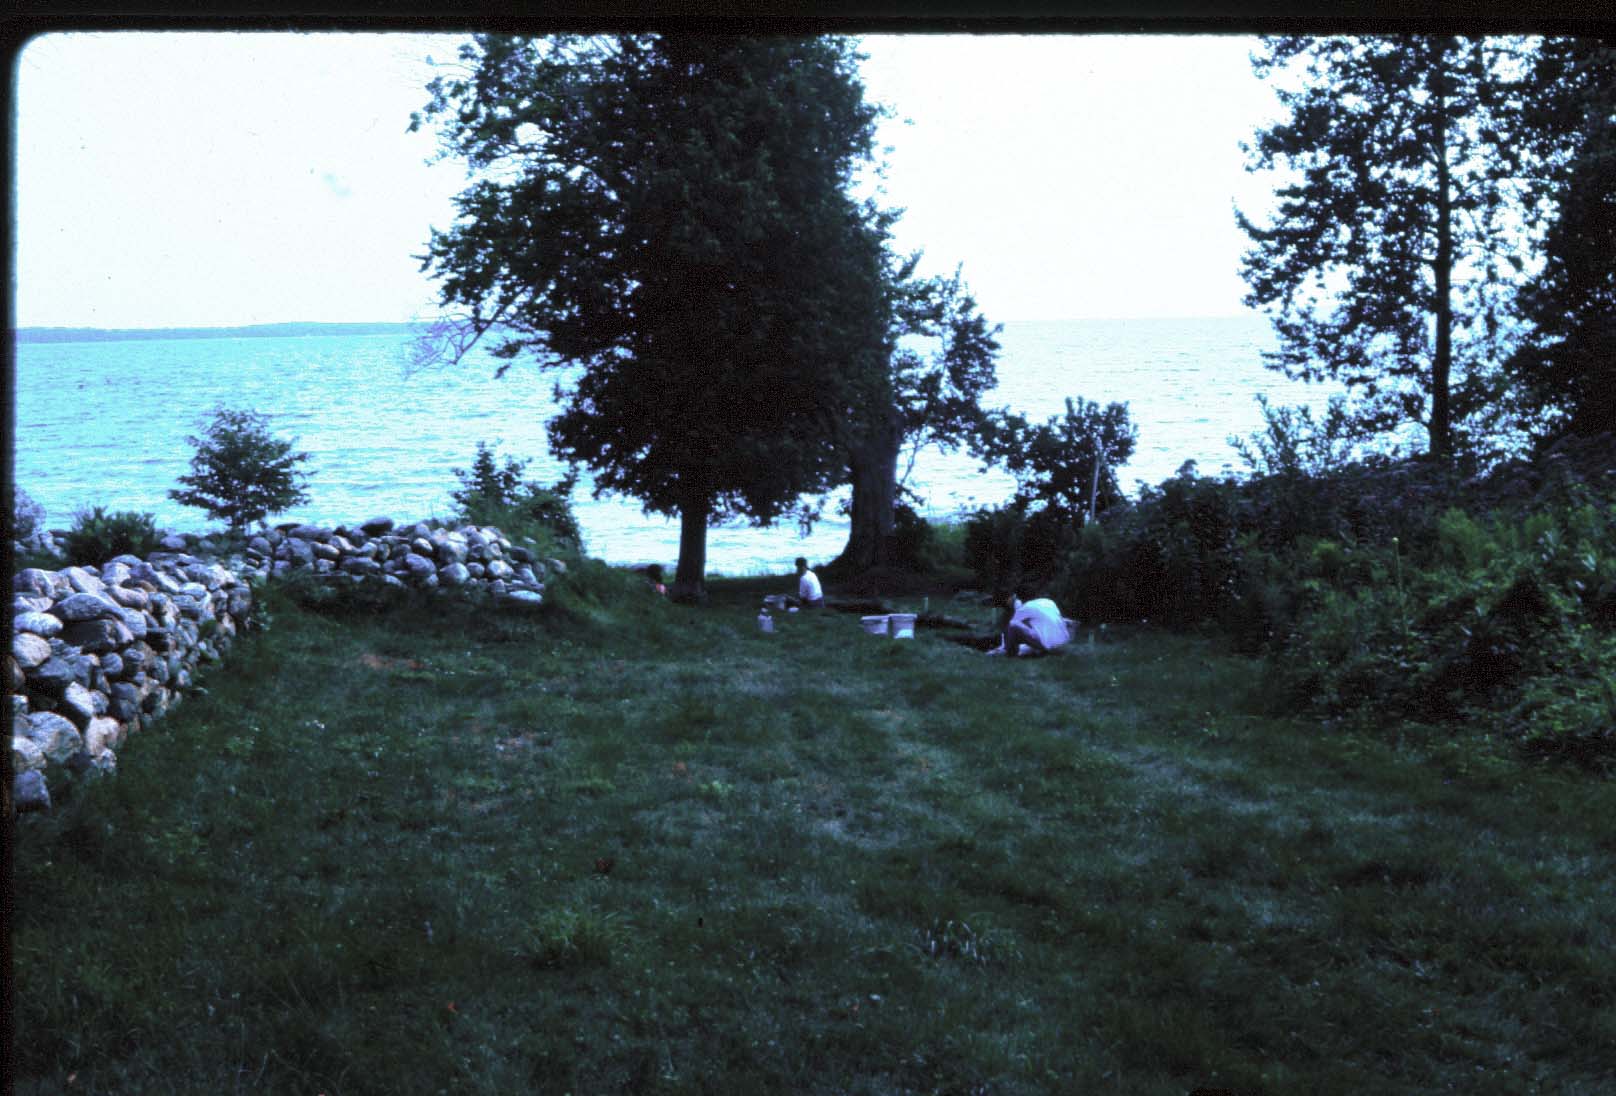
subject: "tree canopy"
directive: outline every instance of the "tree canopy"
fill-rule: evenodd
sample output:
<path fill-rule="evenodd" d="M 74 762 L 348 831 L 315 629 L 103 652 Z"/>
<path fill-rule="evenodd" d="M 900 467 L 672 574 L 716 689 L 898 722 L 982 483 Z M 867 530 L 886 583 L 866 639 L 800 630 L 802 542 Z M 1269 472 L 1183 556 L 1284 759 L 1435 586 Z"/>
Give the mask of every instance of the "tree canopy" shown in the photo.
<path fill-rule="evenodd" d="M 1267 38 L 1253 60 L 1258 75 L 1276 80 L 1285 118 L 1255 135 L 1247 167 L 1280 173 L 1273 219 L 1263 226 L 1236 212 L 1253 245 L 1242 260 L 1250 305 L 1270 311 L 1280 344 L 1267 363 L 1296 379 L 1339 379 L 1352 391 L 1358 425 L 1380 433 L 1410 422 L 1425 425 L 1430 452 L 1441 457 L 1464 445 L 1498 403 L 1498 366 L 1508 347 L 1507 311 L 1523 260 L 1529 188 L 1513 146 L 1522 82 L 1520 43 L 1508 40 L 1424 36 Z"/>
<path fill-rule="evenodd" d="M 769 523 L 804 492 L 823 490 L 841 478 L 845 457 L 825 428 L 847 391 L 837 372 L 865 368 L 884 337 L 882 242 L 870 209 L 849 197 L 853 171 L 871 155 L 877 110 L 864 101 L 852 45 L 837 38 L 727 38 L 666 35 L 533 39 L 483 35 L 462 50 L 459 74 L 433 81 L 424 117 L 438 123 L 446 152 L 463 158 L 479 177 L 457 200 L 458 218 L 448 230 L 434 231 L 423 266 L 439 279 L 442 301 L 455 314 L 457 347 L 493 331 L 496 356 L 576 368 L 570 384 L 556 386 L 563 410 L 548 425 L 552 452 L 590 468 L 596 489 L 637 497 L 649 511 L 680 515 L 682 528 L 675 592 L 700 595 L 708 522 L 734 515 Z"/>
<path fill-rule="evenodd" d="M 1087 521 L 1124 498 L 1115 470 L 1131 458 L 1138 436 L 1125 403 L 1112 402 L 1103 408 L 1095 402 L 1067 397 L 1063 415 L 1051 417 L 1043 423 L 1033 425 L 1020 415 L 997 413 L 992 416 L 982 438 L 983 456 L 1003 465 L 1018 481 L 1016 504 L 1024 509 L 1035 502 L 1051 508 L 1068 522 Z"/>

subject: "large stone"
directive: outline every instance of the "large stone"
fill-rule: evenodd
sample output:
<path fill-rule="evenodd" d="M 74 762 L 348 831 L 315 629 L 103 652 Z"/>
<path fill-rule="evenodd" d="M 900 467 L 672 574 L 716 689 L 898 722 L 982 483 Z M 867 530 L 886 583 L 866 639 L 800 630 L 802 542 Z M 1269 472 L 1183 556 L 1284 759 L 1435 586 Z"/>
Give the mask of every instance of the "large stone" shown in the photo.
<path fill-rule="evenodd" d="M 183 535 L 176 534 L 167 534 L 159 540 L 159 547 L 166 551 L 173 552 L 185 552 L 189 544 Z"/>
<path fill-rule="evenodd" d="M 137 637 L 120 619 L 97 619 L 75 622 L 69 625 L 62 631 L 62 638 L 67 642 L 87 652 L 96 653 L 115 650 L 134 642 Z"/>
<path fill-rule="evenodd" d="M 27 631 L 20 631 L 13 634 L 11 652 L 17 663 L 24 671 L 29 671 L 41 666 L 51 657 L 52 651 L 48 641 L 37 634 Z"/>
<path fill-rule="evenodd" d="M 375 575 L 381 571 L 381 565 L 374 560 L 360 556 L 353 556 L 343 560 L 341 567 L 342 572 L 358 575 Z"/>
<path fill-rule="evenodd" d="M 414 553 L 430 559 L 435 557 L 435 548 L 433 543 L 429 538 L 422 536 L 416 536 L 411 541 L 409 546 Z"/>
<path fill-rule="evenodd" d="M 287 538 L 282 547 L 286 555 L 286 559 L 296 565 L 303 566 L 311 566 L 315 558 L 311 543 L 305 539 L 293 536 Z"/>
<path fill-rule="evenodd" d="M 116 651 L 109 651 L 101 655 L 101 668 L 104 675 L 109 680 L 117 679 L 124 676 L 126 668 L 121 655 Z"/>
<path fill-rule="evenodd" d="M 155 653 L 149 645 L 143 642 L 138 642 L 122 650 L 121 656 L 126 670 L 132 673 L 138 673 L 148 666 L 153 658 Z"/>
<path fill-rule="evenodd" d="M 336 563 L 330 559 L 318 558 L 314 560 L 313 569 L 316 574 L 324 575 L 333 573 L 336 569 Z"/>
<path fill-rule="evenodd" d="M 226 600 L 226 610 L 232 616 L 239 619 L 245 618 L 251 612 L 252 602 L 252 591 L 247 585 L 238 585 L 230 590 Z"/>
<path fill-rule="evenodd" d="M 248 543 L 248 549 L 262 556 L 268 556 L 272 554 L 273 550 L 273 546 L 269 539 L 262 535 L 255 535 Z"/>
<path fill-rule="evenodd" d="M 438 575 L 440 584 L 446 586 L 459 586 L 470 580 L 470 573 L 467 567 L 459 562 L 453 562 L 439 569 Z"/>
<path fill-rule="evenodd" d="M 447 533 L 434 538 L 434 542 L 437 558 L 444 563 L 453 564 L 462 563 L 467 559 L 468 547 L 464 537 L 457 533 Z"/>
<path fill-rule="evenodd" d="M 79 566 L 68 566 L 59 573 L 68 580 L 73 590 L 82 593 L 103 594 L 107 588 L 98 573 Z"/>
<path fill-rule="evenodd" d="M 103 617 L 118 617 L 120 607 L 108 597 L 95 593 L 79 592 L 65 598 L 56 604 L 53 613 L 65 622 L 91 620 Z"/>
<path fill-rule="evenodd" d="M 515 570 L 510 564 L 501 559 L 492 559 L 487 565 L 487 572 L 490 577 L 496 579 L 511 579 L 515 574 Z"/>
<path fill-rule="evenodd" d="M 45 755 L 38 743 L 25 735 L 14 734 L 12 738 L 13 760 L 14 772 L 21 772 L 45 768 L 46 762 Z"/>
<path fill-rule="evenodd" d="M 293 527 L 290 531 L 290 536 L 308 541 L 328 541 L 332 535 L 332 531 L 328 528 L 312 524 L 300 524 Z"/>
<path fill-rule="evenodd" d="M 109 561 L 100 567 L 100 576 L 105 588 L 103 592 L 110 594 L 113 589 L 127 583 L 132 578 L 132 572 L 128 564 L 121 560 L 132 558 L 127 556 Z"/>
<path fill-rule="evenodd" d="M 363 523 L 360 527 L 361 531 L 370 536 L 376 536 L 392 531 L 395 522 L 388 516 L 377 516 Z"/>
<path fill-rule="evenodd" d="M 53 697 L 59 697 L 75 679 L 74 669 L 68 662 L 59 656 L 52 655 L 45 662 L 26 672 L 28 684 L 31 688 Z"/>
<path fill-rule="evenodd" d="M 24 568 L 13 577 L 13 592 L 32 596 L 47 597 L 52 596 L 53 584 L 51 573 L 39 568 Z"/>
<path fill-rule="evenodd" d="M 142 588 L 128 586 L 113 586 L 108 589 L 108 597 L 121 607 L 144 611 L 150 604 L 150 594 Z"/>
<path fill-rule="evenodd" d="M 84 729 L 97 714 L 94 693 L 83 685 L 75 682 L 68 685 L 63 694 L 58 712 L 69 719 L 77 728 Z"/>
<path fill-rule="evenodd" d="M 45 780 L 42 773 L 38 771 L 18 772 L 14 778 L 13 791 L 13 809 L 19 813 L 41 812 L 51 810 L 51 802 Z"/>
<path fill-rule="evenodd" d="M 54 608 L 55 600 L 52 596 L 35 596 L 18 594 L 13 597 L 12 605 L 13 613 L 42 612 L 48 612 Z"/>
<path fill-rule="evenodd" d="M 513 546 L 508 553 L 511 559 L 519 563 L 530 564 L 534 562 L 535 558 L 532 552 L 527 548 L 520 546 Z"/>
<path fill-rule="evenodd" d="M 317 561 L 324 560 L 333 563 L 341 559 L 342 554 L 340 549 L 335 545 L 330 543 L 314 542 L 311 546 L 311 550 Z"/>
<path fill-rule="evenodd" d="M 537 609 L 543 605 L 543 595 L 533 591 L 517 589 L 506 592 L 499 599 L 499 604 L 508 607 L 526 609 Z"/>
<path fill-rule="evenodd" d="M 432 560 L 416 553 L 412 552 L 405 556 L 403 561 L 404 567 L 413 579 L 417 581 L 423 581 L 429 576 L 435 576 L 436 568 Z"/>
<path fill-rule="evenodd" d="M 39 745 L 48 762 L 62 764 L 82 747 L 82 737 L 77 728 L 65 716 L 52 712 L 37 712 L 30 715 L 22 729 L 25 735 Z"/>
<path fill-rule="evenodd" d="M 117 618 L 130 633 L 133 640 L 143 639 L 149 629 L 150 624 L 145 613 L 139 609 L 121 607 Z"/>
<path fill-rule="evenodd" d="M 93 757 L 100 755 L 104 750 L 114 749 L 120 745 L 124 737 L 124 729 L 118 721 L 104 717 L 98 717 L 91 720 L 83 733 L 83 749 Z"/>

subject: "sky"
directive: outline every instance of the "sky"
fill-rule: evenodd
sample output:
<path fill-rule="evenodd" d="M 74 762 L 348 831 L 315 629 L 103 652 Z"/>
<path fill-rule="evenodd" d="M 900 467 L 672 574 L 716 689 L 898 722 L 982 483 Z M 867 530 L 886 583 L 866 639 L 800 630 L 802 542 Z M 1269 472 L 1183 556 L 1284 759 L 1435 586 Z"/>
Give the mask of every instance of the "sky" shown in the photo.
<path fill-rule="evenodd" d="M 448 227 L 453 196 L 469 182 L 463 164 L 439 158 L 431 130 L 406 132 L 437 62 L 451 61 L 461 35 L 111 32 L 44 36 L 29 43 L 16 59 L 14 316 L 17 326 L 167 327 L 290 322 L 400 322 L 432 316 L 437 296 L 418 263 L 432 227 Z M 899 249 L 924 251 L 926 272 L 962 271 L 985 315 L 996 321 L 1241 315 L 1244 289 L 1237 268 L 1245 243 L 1232 211 L 1262 214 L 1271 200 L 1272 183 L 1246 172 L 1240 144 L 1277 113 L 1272 91 L 1250 72 L 1251 38 L 1210 36 L 924 35 L 864 37 L 866 94 L 894 112 L 882 128 L 884 201 L 906 210 L 895 233 Z"/>

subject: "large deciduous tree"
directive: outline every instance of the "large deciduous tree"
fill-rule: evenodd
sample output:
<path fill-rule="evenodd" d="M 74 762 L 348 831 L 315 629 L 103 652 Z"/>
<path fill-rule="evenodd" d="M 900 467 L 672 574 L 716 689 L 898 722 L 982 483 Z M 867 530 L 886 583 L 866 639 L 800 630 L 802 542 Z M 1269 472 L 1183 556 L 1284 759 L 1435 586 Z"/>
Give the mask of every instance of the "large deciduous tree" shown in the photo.
<path fill-rule="evenodd" d="M 457 351 L 485 332 L 494 331 L 496 356 L 573 368 L 556 391 L 563 408 L 547 427 L 553 452 L 592 470 L 596 489 L 635 497 L 651 512 L 680 516 L 681 528 L 675 595 L 702 596 L 707 526 L 732 515 L 770 523 L 804 492 L 824 490 L 842 477 L 844 456 L 824 427 L 845 391 L 836 371 L 863 367 L 884 330 L 882 246 L 868 210 L 848 196 L 854 169 L 871 154 L 877 110 L 865 102 L 851 44 L 836 38 L 733 38 L 633 35 L 608 38 L 479 36 L 461 52 L 461 74 L 435 80 L 424 116 L 438 124 L 447 153 L 463 157 L 479 177 L 457 200 L 459 217 L 448 230 L 434 231 L 423 266 L 437 277 Z"/>
<path fill-rule="evenodd" d="M 1527 431 L 1545 443 L 1565 434 L 1594 434 L 1616 430 L 1616 50 L 1596 39 L 1548 39 L 1536 54 L 1524 138 L 1539 165 L 1551 221 L 1544 241 L 1543 268 L 1522 293 L 1522 314 L 1532 331 L 1508 363 L 1515 406 Z"/>
<path fill-rule="evenodd" d="M 1294 378 L 1343 381 L 1352 392 L 1358 425 L 1378 433 L 1409 423 L 1424 424 L 1431 454 L 1446 457 L 1467 443 L 1469 430 L 1497 407 L 1499 365 L 1508 347 L 1506 317 L 1527 225 L 1524 181 L 1510 143 L 1521 87 L 1521 45 L 1518 41 L 1428 36 L 1350 38 L 1269 37 L 1252 59 L 1259 76 L 1278 79 L 1283 120 L 1258 132 L 1248 151 L 1250 169 L 1281 172 L 1273 218 L 1264 226 L 1236 214 L 1254 244 L 1242 260 L 1250 305 L 1270 311 L 1280 344 L 1267 363 Z"/>
<path fill-rule="evenodd" d="M 979 398 L 995 384 L 999 326 L 989 326 L 957 270 L 949 277 L 917 276 L 918 254 L 900 260 L 889 256 L 886 284 L 889 325 L 882 342 L 858 372 L 848 372 L 851 396 L 833 428 L 845 447 L 851 495 L 849 540 L 835 564 L 854 572 L 895 563 L 894 519 L 897 495 L 919 452 L 930 446 L 949 452 L 977 433 L 983 421 Z M 907 452 L 907 466 L 901 475 L 897 467 Z"/>
<path fill-rule="evenodd" d="M 1132 457 L 1138 436 L 1125 403 L 1112 402 L 1103 408 L 1095 402 L 1067 397 L 1064 414 L 1035 425 L 1019 415 L 996 412 L 990 416 L 981 441 L 983 458 L 1003 465 L 1016 479 L 1019 487 L 1013 504 L 1024 510 L 1036 502 L 1054 511 L 1063 521 L 1073 524 L 1093 520 L 1100 512 L 1125 499 L 1115 471 Z"/>

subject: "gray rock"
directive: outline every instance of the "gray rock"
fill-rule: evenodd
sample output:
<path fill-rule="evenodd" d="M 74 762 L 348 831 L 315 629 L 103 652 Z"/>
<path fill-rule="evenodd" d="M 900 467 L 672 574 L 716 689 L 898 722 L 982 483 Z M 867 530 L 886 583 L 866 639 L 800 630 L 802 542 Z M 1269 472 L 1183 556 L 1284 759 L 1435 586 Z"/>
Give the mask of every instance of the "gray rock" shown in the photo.
<path fill-rule="evenodd" d="M 332 531 L 327 527 L 311 524 L 298 524 L 289 531 L 290 536 L 308 541 L 328 541 L 332 535 Z"/>
<path fill-rule="evenodd" d="M 21 631 L 14 633 L 11 652 L 17 663 L 24 671 L 31 671 L 41 666 L 50 658 L 52 653 L 50 644 L 46 639 L 30 631 Z M 41 617 L 46 614 L 34 614 Z"/>
<path fill-rule="evenodd" d="M 14 772 L 20 772 L 43 769 L 46 763 L 45 755 L 38 743 L 25 735 L 12 735 L 13 762 Z"/>
<path fill-rule="evenodd" d="M 18 772 L 14 778 L 13 793 L 13 807 L 19 813 L 43 812 L 51 810 L 51 802 L 45 780 L 42 774 L 37 771 Z"/>
<path fill-rule="evenodd" d="M 468 546 L 464 537 L 458 533 L 447 533 L 434 538 L 434 544 L 438 559 L 449 564 L 462 563 L 466 560 L 468 553 Z"/>
<path fill-rule="evenodd" d="M 119 607 L 118 619 L 130 633 L 133 640 L 138 640 L 144 637 L 151 625 L 145 613 L 139 609 Z"/>
<path fill-rule="evenodd" d="M 58 713 L 67 718 L 79 729 L 84 729 L 97 714 L 92 691 L 76 681 L 67 686 L 62 697 Z"/>
<path fill-rule="evenodd" d="M 106 589 L 106 585 L 97 573 L 80 566 L 68 566 L 59 573 L 68 580 L 73 590 L 82 593 L 103 594 Z"/>
<path fill-rule="evenodd" d="M 284 542 L 283 547 L 287 554 L 287 559 L 295 564 L 303 566 L 311 566 L 315 559 L 311 543 L 301 537 L 290 537 Z"/>
<path fill-rule="evenodd" d="M 511 579 L 515 574 L 515 570 L 510 564 L 501 559 L 493 559 L 487 565 L 487 572 L 490 577 L 496 579 Z"/>
<path fill-rule="evenodd" d="M 561 560 L 556 558 L 550 558 L 545 561 L 548 568 L 558 574 L 565 574 L 567 570 L 565 563 Z"/>
<path fill-rule="evenodd" d="M 77 728 L 65 717 L 53 712 L 37 712 L 30 715 L 22 728 L 25 735 L 39 745 L 48 762 L 62 764 L 82 747 L 82 737 Z"/>
<path fill-rule="evenodd" d="M 248 541 L 248 548 L 253 551 L 263 556 L 268 556 L 272 554 L 273 550 L 273 545 L 269 539 L 263 535 L 256 535 Z"/>
<path fill-rule="evenodd" d="M 339 548 L 330 543 L 314 542 L 311 546 L 311 550 L 317 562 L 322 560 L 333 563 L 341 559 L 342 554 Z"/>
<path fill-rule="evenodd" d="M 98 717 L 91 720 L 83 733 L 83 748 L 92 758 L 100 755 L 103 751 L 115 748 L 120 745 L 124 737 L 124 730 L 121 724 L 112 718 Z"/>
<path fill-rule="evenodd" d="M 230 591 L 226 601 L 226 610 L 233 617 L 240 619 L 244 618 L 251 612 L 252 602 L 252 592 L 250 588 L 244 585 L 239 585 Z"/>
<path fill-rule="evenodd" d="M 127 553 L 123 553 L 113 557 L 108 563 L 121 565 L 128 569 L 132 569 L 143 563 L 139 556 Z M 103 578 L 105 578 L 105 571 L 103 567 Z"/>
<path fill-rule="evenodd" d="M 160 539 L 159 545 L 162 549 L 172 552 L 185 552 L 188 546 L 188 542 L 184 536 L 177 534 L 169 534 Z"/>
<path fill-rule="evenodd" d="M 533 591 L 516 589 L 507 592 L 498 599 L 501 605 L 515 608 L 534 609 L 541 607 L 544 601 L 542 594 Z"/>
<path fill-rule="evenodd" d="M 516 578 L 525 584 L 531 586 L 540 586 L 540 581 L 531 567 L 527 566 L 523 566 L 516 569 Z"/>
<path fill-rule="evenodd" d="M 31 688 L 53 697 L 59 697 L 75 679 L 73 667 L 59 656 L 52 656 L 39 666 L 26 672 L 28 683 Z"/>
<path fill-rule="evenodd" d="M 121 655 L 126 669 L 136 674 L 149 665 L 155 654 L 151 647 L 143 642 L 138 642 L 122 650 Z"/>
<path fill-rule="evenodd" d="M 101 655 L 101 668 L 103 673 L 108 680 L 124 677 L 126 667 L 120 654 L 116 651 L 111 651 Z"/>
<path fill-rule="evenodd" d="M 122 722 L 130 723 L 138 716 L 141 697 L 139 688 L 129 682 L 119 682 L 111 686 L 108 709 L 108 715 Z"/>
<path fill-rule="evenodd" d="M 340 567 L 343 572 L 356 575 L 375 575 L 381 572 L 382 566 L 374 560 L 360 556 L 353 556 L 343 560 Z"/>
<path fill-rule="evenodd" d="M 55 606 L 54 614 L 65 622 L 91 620 L 103 617 L 118 617 L 120 607 L 109 598 L 99 594 L 86 592 L 79 592 L 65 598 Z"/>
<path fill-rule="evenodd" d="M 392 530 L 395 522 L 388 516 L 377 516 L 363 523 L 360 528 L 367 536 L 375 536 L 386 533 Z"/>
<path fill-rule="evenodd" d="M 382 581 L 389 586 L 399 588 L 407 588 L 407 585 L 395 575 L 388 574 L 383 576 Z"/>
<path fill-rule="evenodd" d="M 413 580 L 424 581 L 428 575 L 435 576 L 436 568 L 431 559 L 412 552 L 404 557 L 403 564 Z"/>
<path fill-rule="evenodd" d="M 283 577 L 293 569 L 293 563 L 288 560 L 282 559 L 277 559 L 272 564 L 269 572 L 272 578 L 279 578 Z"/>
<path fill-rule="evenodd" d="M 150 602 L 150 594 L 146 591 L 137 587 L 123 586 L 111 586 L 107 592 L 110 599 L 120 606 L 126 608 L 140 610 L 145 610 Z"/>
<path fill-rule="evenodd" d="M 468 568 L 460 562 L 453 562 L 439 569 L 438 575 L 440 583 L 445 586 L 459 586 L 467 582 L 471 577 Z"/>
<path fill-rule="evenodd" d="M 336 564 L 332 560 L 321 558 L 314 560 L 313 569 L 316 574 L 325 575 L 333 573 L 336 568 Z"/>
<path fill-rule="evenodd" d="M 35 612 L 48 612 L 54 607 L 55 599 L 50 596 L 39 596 L 17 595 L 13 597 L 12 606 L 14 613 Z"/>
<path fill-rule="evenodd" d="M 467 565 L 468 571 L 474 579 L 481 579 L 486 576 L 487 570 L 484 564 L 479 562 L 472 562 Z"/>
<path fill-rule="evenodd" d="M 110 593 L 113 588 L 121 586 L 130 581 L 131 571 L 129 565 L 116 559 L 103 564 L 100 570 L 100 578 L 104 586 L 103 592 Z M 119 559 L 134 558 L 125 556 Z"/>
<path fill-rule="evenodd" d="M 409 546 L 414 553 L 429 559 L 435 558 L 435 548 L 433 542 L 428 537 L 418 535 L 411 540 Z"/>
<path fill-rule="evenodd" d="M 25 719 L 32 709 L 28 695 L 18 692 L 14 692 L 9 695 L 13 726 Z"/>
<path fill-rule="evenodd" d="M 512 546 L 507 554 L 518 563 L 529 564 L 535 562 L 535 557 L 529 549 L 521 546 Z"/>
<path fill-rule="evenodd" d="M 119 619 L 97 619 L 75 622 L 66 626 L 61 635 L 65 641 L 87 652 L 97 653 L 115 650 L 133 643 L 138 637 Z M 142 617 L 142 634 L 146 634 Z"/>

